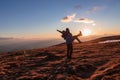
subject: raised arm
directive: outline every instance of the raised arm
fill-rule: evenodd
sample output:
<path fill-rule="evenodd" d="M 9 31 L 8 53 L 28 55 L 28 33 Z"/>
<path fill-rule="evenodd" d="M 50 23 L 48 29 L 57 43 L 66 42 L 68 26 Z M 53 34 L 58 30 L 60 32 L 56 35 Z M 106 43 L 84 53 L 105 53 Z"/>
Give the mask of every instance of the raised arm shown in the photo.
<path fill-rule="evenodd" d="M 57 31 L 61 33 L 62 33 L 62 31 L 58 30 Z"/>

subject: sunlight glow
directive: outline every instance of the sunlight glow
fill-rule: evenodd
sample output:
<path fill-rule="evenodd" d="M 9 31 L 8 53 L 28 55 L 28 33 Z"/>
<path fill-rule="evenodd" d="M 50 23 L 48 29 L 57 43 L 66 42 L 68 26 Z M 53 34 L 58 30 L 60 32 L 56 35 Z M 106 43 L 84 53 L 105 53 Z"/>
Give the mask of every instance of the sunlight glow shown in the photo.
<path fill-rule="evenodd" d="M 82 36 L 87 36 L 91 34 L 91 30 L 89 29 L 83 29 L 82 34 L 84 35 Z"/>
<path fill-rule="evenodd" d="M 94 23 L 91 25 L 95 26 L 97 24 Z"/>

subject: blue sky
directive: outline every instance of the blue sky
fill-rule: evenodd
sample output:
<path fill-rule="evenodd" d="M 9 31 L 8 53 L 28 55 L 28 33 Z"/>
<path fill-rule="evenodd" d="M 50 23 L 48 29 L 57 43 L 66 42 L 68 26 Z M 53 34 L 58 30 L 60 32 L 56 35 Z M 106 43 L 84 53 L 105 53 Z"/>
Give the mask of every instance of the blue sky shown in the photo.
<path fill-rule="evenodd" d="M 120 5 L 120 0 L 0 0 L 0 37 L 6 37 L 31 38 L 42 38 L 40 39 L 49 38 L 55 38 L 60 37 L 60 34 L 56 32 L 56 29 L 60 29 L 61 30 L 66 28 L 66 27 L 70 28 L 71 32 L 74 34 L 78 33 L 78 31 L 84 29 L 84 28 L 88 28 L 92 31 L 91 35 L 114 34 L 120 34 L 120 22 L 119 24 L 120 18 L 120 9 L 119 11 Z"/>

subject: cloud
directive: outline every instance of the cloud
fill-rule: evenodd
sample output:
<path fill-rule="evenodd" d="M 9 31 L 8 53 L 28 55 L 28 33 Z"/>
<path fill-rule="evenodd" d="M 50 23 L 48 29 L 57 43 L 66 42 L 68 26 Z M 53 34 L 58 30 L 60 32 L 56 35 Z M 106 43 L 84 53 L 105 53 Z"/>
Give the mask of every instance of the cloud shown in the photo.
<path fill-rule="evenodd" d="M 81 5 L 78 5 L 74 6 L 74 9 L 82 9 L 82 6 Z"/>
<path fill-rule="evenodd" d="M 99 6 L 95 6 L 85 12 L 88 14 L 90 14 L 90 13 L 98 11 L 100 8 Z"/>
<path fill-rule="evenodd" d="M 74 17 L 75 19 L 76 14 L 71 14 L 73 15 L 67 16 L 61 19 L 61 22 L 65 22 L 65 23 L 73 21 Z"/>
<path fill-rule="evenodd" d="M 90 23 L 95 24 L 94 20 L 92 20 L 88 18 L 80 18 L 75 20 L 74 21 L 74 22 L 83 23 Z"/>
<path fill-rule="evenodd" d="M 66 23 L 72 22 L 79 23 L 92 24 L 94 27 L 96 25 L 94 20 L 87 18 L 78 18 L 77 20 L 76 15 L 77 14 L 73 14 L 69 16 L 67 16 L 61 19 L 61 22 Z"/>

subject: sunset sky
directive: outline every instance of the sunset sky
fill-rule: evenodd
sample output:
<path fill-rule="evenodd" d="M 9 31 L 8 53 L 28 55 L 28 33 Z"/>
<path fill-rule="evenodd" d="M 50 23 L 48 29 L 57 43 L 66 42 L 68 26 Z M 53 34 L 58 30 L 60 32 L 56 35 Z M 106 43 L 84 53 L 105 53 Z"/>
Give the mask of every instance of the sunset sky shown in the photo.
<path fill-rule="evenodd" d="M 120 34 L 120 0 L 0 0 L 0 37 L 6 37 L 25 38 L 38 38 L 43 39 L 56 38 L 60 38 L 60 34 L 55 30 L 57 29 L 62 30 L 66 28 L 66 27 L 70 28 L 71 32 L 71 33 L 76 34 L 81 30 L 84 32 L 84 30 L 89 32 L 87 34 L 91 35 L 95 35 L 114 34 Z"/>

